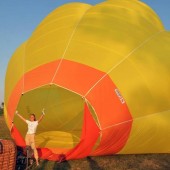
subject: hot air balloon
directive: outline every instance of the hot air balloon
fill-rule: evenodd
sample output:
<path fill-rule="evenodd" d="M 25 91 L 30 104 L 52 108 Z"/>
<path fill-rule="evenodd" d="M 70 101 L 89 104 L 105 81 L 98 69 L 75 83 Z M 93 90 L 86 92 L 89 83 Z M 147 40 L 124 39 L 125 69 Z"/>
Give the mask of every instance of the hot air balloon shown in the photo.
<path fill-rule="evenodd" d="M 25 124 L 14 114 L 17 109 L 25 118 L 30 113 L 36 113 L 38 117 L 42 108 L 46 108 L 46 114 L 41 124 L 39 125 L 36 136 L 36 144 L 40 157 L 49 160 L 58 160 L 58 155 L 64 154 L 68 160 L 82 158 L 90 155 L 95 156 L 99 155 L 118 154 L 149 153 L 169 153 L 170 151 L 170 80 L 170 32 L 165 30 L 159 18 L 152 9 L 140 1 L 134 0 L 108 0 L 93 6 L 83 3 L 71 3 L 61 6 L 49 14 L 34 31 L 29 39 L 20 46 L 15 52 L 9 62 L 6 75 L 5 86 L 5 117 L 12 136 L 18 146 L 25 146 L 24 136 L 27 130 Z"/>

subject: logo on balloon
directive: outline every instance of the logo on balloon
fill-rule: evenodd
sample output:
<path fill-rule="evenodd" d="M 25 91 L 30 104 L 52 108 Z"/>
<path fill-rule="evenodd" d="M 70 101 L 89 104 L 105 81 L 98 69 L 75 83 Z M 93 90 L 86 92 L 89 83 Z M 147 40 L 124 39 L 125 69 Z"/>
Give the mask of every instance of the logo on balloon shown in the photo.
<path fill-rule="evenodd" d="M 115 89 L 115 92 L 122 104 L 126 103 L 125 102 L 125 101 L 121 94 L 120 95 L 120 91 L 117 89 Z"/>

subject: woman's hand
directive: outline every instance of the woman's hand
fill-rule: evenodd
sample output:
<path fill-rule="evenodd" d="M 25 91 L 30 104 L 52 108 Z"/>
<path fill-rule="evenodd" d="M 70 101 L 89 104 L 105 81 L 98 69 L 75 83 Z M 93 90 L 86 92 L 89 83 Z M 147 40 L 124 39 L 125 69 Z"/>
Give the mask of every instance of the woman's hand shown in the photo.
<path fill-rule="evenodd" d="M 45 114 L 45 109 L 43 107 L 42 114 L 39 119 L 38 122 L 40 122 L 43 118 Z"/>
<path fill-rule="evenodd" d="M 43 107 L 42 114 L 45 115 L 45 109 Z"/>

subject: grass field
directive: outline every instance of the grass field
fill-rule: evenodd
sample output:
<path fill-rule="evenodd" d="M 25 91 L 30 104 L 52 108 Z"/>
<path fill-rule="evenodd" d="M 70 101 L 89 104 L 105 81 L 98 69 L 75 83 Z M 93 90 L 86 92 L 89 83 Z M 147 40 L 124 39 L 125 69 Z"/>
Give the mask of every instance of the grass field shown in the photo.
<path fill-rule="evenodd" d="M 39 167 L 35 167 L 32 169 L 39 170 L 170 170 L 170 154 L 149 154 L 145 155 L 115 155 L 109 156 L 89 157 L 83 159 L 67 161 L 62 163 L 59 163 L 51 161 L 44 160 L 40 160 L 40 165 Z M 3 139 L 10 139 L 10 135 L 6 125 L 4 121 L 4 118 L 2 114 L 0 116 L 0 138 Z"/>

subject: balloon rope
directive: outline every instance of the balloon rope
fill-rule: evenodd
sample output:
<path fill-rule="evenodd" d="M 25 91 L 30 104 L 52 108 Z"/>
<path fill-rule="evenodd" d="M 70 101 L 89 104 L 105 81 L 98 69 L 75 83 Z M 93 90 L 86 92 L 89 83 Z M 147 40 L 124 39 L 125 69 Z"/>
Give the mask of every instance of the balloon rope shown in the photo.
<path fill-rule="evenodd" d="M 84 96 L 85 98 L 93 88 L 103 79 L 111 72 L 118 66 L 127 59 L 135 52 L 140 48 L 146 44 L 148 42 L 160 34 L 161 33 L 166 31 L 164 30 L 162 30 L 158 32 L 150 36 L 150 37 L 145 40 L 135 48 L 121 60 L 115 65 L 105 74 L 88 90 Z"/>
<path fill-rule="evenodd" d="M 66 47 L 60 61 L 57 67 L 53 77 L 51 81 L 51 85 L 53 83 L 54 79 L 55 78 L 58 71 L 61 65 L 64 58 L 69 47 L 74 35 L 75 35 L 75 31 L 76 32 L 79 25 L 84 16 L 91 7 L 89 7 L 82 15 L 80 19 L 79 19 L 75 25 L 75 28 L 74 28 L 72 33 L 69 39 Z"/>
<path fill-rule="evenodd" d="M 52 85 L 55 78 L 61 65 L 64 58 L 69 47 L 74 35 L 75 35 L 75 31 L 76 32 L 79 25 L 82 19 L 87 12 L 91 7 L 89 7 L 82 15 L 80 19 L 79 19 L 75 25 L 75 28 L 74 28 L 70 37 L 68 40 L 67 44 L 62 56 L 60 61 L 55 71 L 51 81 L 50 84 L 50 86 Z M 46 106 L 47 100 L 49 96 L 48 92 L 49 94 L 50 92 L 51 91 L 48 91 L 47 96 L 46 103 L 45 101 L 44 108 Z M 51 89 L 49 87 L 49 90 Z"/>
<path fill-rule="evenodd" d="M 100 130 L 101 130 L 101 125 L 97 114 L 96 113 L 95 109 L 94 108 L 90 102 L 91 101 L 89 101 L 85 98 L 84 97 L 85 103 L 86 103 L 91 115 L 92 115 L 93 118 L 93 116 L 90 110 L 89 104 L 93 110 L 94 113 L 96 117 L 97 121 L 96 125 L 97 125 Z"/>
<path fill-rule="evenodd" d="M 46 108 L 47 104 L 50 94 L 51 86 L 52 86 L 51 84 L 49 88 L 48 88 L 46 97 L 43 104 L 42 103 L 42 108 Z"/>
<path fill-rule="evenodd" d="M 161 114 L 167 113 L 167 111 L 169 111 L 170 111 L 170 110 L 167 110 L 166 111 L 158 112 L 156 112 L 152 114 L 144 116 L 134 118 L 134 119 L 127 120 L 122 122 L 111 125 L 101 129 L 102 130 L 103 130 L 114 127 L 114 126 L 118 126 L 126 123 L 129 123 L 135 120 L 139 120 L 145 118 L 157 115 L 163 113 Z"/>
<path fill-rule="evenodd" d="M 26 49 L 26 43 L 25 45 L 24 54 L 22 58 L 23 74 L 23 78 L 22 85 L 22 94 L 24 94 L 25 78 L 25 63 Z"/>
<path fill-rule="evenodd" d="M 13 120 L 10 128 L 10 134 L 12 130 L 14 125 L 14 124 Z"/>

